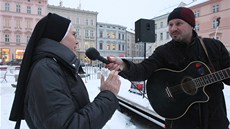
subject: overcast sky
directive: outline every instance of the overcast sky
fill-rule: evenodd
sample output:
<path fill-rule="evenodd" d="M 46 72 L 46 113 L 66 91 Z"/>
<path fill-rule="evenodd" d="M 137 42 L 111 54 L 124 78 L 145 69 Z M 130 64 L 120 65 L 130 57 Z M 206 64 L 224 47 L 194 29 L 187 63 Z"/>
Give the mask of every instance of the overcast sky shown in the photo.
<path fill-rule="evenodd" d="M 81 4 L 81 9 L 84 10 L 99 12 L 98 13 L 97 21 L 99 22 L 115 24 L 127 27 L 127 29 L 134 29 L 135 27 L 135 21 L 139 20 L 140 18 L 149 19 L 153 18 L 157 16 L 169 8 L 173 8 L 181 2 L 181 1 L 187 4 L 191 3 L 194 0 L 62 0 L 63 2 L 63 6 L 68 7 L 74 8 L 78 8 L 80 2 Z M 60 0 L 48 0 L 48 4 L 51 5 L 59 5 Z M 201 0 L 196 0 L 199 1 Z"/>

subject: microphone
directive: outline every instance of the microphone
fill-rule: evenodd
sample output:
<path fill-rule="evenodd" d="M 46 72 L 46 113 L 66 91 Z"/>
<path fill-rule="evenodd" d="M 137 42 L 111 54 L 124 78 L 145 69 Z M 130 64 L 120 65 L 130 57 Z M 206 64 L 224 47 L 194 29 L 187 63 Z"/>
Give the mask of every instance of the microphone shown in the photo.
<path fill-rule="evenodd" d="M 92 60 L 98 60 L 106 64 L 107 64 L 111 63 L 106 59 L 100 55 L 100 54 L 95 48 L 91 47 L 87 49 L 85 53 L 88 58 Z"/>

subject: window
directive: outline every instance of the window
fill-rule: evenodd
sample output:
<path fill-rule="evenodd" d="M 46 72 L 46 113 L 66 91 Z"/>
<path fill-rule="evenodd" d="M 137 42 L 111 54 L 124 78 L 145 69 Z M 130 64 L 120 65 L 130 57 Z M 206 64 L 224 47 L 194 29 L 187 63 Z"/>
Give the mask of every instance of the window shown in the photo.
<path fill-rule="evenodd" d="M 112 50 L 116 50 L 116 44 L 113 44 L 112 46 Z"/>
<path fill-rule="evenodd" d="M 10 11 L 10 7 L 9 3 L 5 3 L 5 11 Z"/>
<path fill-rule="evenodd" d="M 107 50 L 110 50 L 110 45 L 111 44 L 107 43 Z"/>
<path fill-rule="evenodd" d="M 121 44 L 118 45 L 118 49 L 120 52 L 121 48 Z"/>
<path fill-rule="evenodd" d="M 15 27 L 16 29 L 20 29 L 21 27 L 20 19 L 16 19 L 15 21 L 16 25 Z"/>
<path fill-rule="evenodd" d="M 29 6 L 27 6 L 27 13 L 30 14 L 31 14 L 31 7 Z"/>
<path fill-rule="evenodd" d="M 196 24 L 195 29 L 197 31 L 201 30 L 200 29 L 200 28 L 199 24 Z"/>
<path fill-rule="evenodd" d="M 116 37 L 116 32 L 112 32 L 112 38 L 115 39 Z"/>
<path fill-rule="evenodd" d="M 107 38 L 110 38 L 110 32 L 107 32 Z"/>
<path fill-rule="evenodd" d="M 163 22 L 160 22 L 160 28 L 163 28 Z"/>
<path fill-rule="evenodd" d="M 86 19 L 86 23 L 84 24 L 89 25 L 88 20 L 89 19 Z"/>
<path fill-rule="evenodd" d="M 126 50 L 125 49 L 124 45 L 122 45 L 122 51 Z"/>
<path fill-rule="evenodd" d="M 5 34 L 4 38 L 5 36 L 5 42 L 9 42 L 10 41 L 9 34 Z"/>
<path fill-rule="evenodd" d="M 80 37 L 80 29 L 78 27 L 76 30 L 76 36 L 79 37 Z"/>
<path fill-rule="evenodd" d="M 122 40 L 125 40 L 125 36 L 126 35 L 122 34 Z"/>
<path fill-rule="evenodd" d="M 103 31 L 100 31 L 99 33 L 99 37 L 102 38 L 103 38 Z"/>
<path fill-rule="evenodd" d="M 27 44 L 29 41 L 31 36 L 27 36 L 26 39 L 27 37 Z"/>
<path fill-rule="evenodd" d="M 200 15 L 200 11 L 198 10 L 197 9 L 194 13 L 195 17 L 199 17 Z"/>
<path fill-rule="evenodd" d="M 215 5 L 213 5 L 213 13 L 219 12 L 219 5 L 217 4 Z"/>
<path fill-rule="evenodd" d="M 40 15 L 42 15 L 42 8 L 39 7 L 38 10 L 37 14 Z"/>
<path fill-rule="evenodd" d="M 30 20 L 26 20 L 26 28 L 28 29 L 32 29 L 31 24 L 32 21 Z"/>
<path fill-rule="evenodd" d="M 85 30 L 85 37 L 89 37 L 89 30 Z"/>
<path fill-rule="evenodd" d="M 4 27 L 9 28 L 10 28 L 10 19 L 9 18 L 5 18 L 4 21 Z"/>
<path fill-rule="evenodd" d="M 121 34 L 119 32 L 118 37 L 118 39 L 121 39 Z"/>
<path fill-rule="evenodd" d="M 213 30 L 214 29 L 217 28 L 218 24 L 217 20 L 215 20 L 217 19 L 213 20 L 212 25 Z"/>
<path fill-rule="evenodd" d="M 16 12 L 19 13 L 20 13 L 20 5 L 17 4 L 16 7 Z"/>
<path fill-rule="evenodd" d="M 90 37 L 94 37 L 94 33 L 93 30 L 90 30 Z"/>
<path fill-rule="evenodd" d="M 168 31 L 166 34 L 166 39 L 169 39 L 170 36 Z"/>
<path fill-rule="evenodd" d="M 16 35 L 16 43 L 20 43 L 20 35 Z"/>
<path fill-rule="evenodd" d="M 102 50 L 103 50 L 103 43 L 99 43 L 99 49 Z"/>
<path fill-rule="evenodd" d="M 94 23 L 93 20 L 91 20 L 91 24 L 93 27 Z"/>
<path fill-rule="evenodd" d="M 160 33 L 160 40 L 163 40 L 163 33 Z"/>

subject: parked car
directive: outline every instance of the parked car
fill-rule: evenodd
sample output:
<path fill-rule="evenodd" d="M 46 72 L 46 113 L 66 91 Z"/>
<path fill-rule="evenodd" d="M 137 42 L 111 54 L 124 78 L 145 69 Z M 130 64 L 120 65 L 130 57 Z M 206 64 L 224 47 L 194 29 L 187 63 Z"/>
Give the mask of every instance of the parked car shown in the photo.
<path fill-rule="evenodd" d="M 8 62 L 6 62 L 6 65 L 12 65 L 10 66 L 15 65 L 21 65 L 22 59 L 14 59 Z"/>

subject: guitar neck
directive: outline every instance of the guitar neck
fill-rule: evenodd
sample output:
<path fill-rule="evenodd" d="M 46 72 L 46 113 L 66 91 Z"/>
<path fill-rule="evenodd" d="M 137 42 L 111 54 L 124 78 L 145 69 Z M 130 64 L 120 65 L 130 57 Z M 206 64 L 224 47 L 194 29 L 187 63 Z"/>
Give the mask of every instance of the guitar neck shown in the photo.
<path fill-rule="evenodd" d="M 205 75 L 197 78 L 193 79 L 193 81 L 196 85 L 199 89 L 199 87 L 203 87 L 217 82 L 230 78 L 230 67 L 227 68 L 219 71 L 214 72 L 210 74 Z"/>

